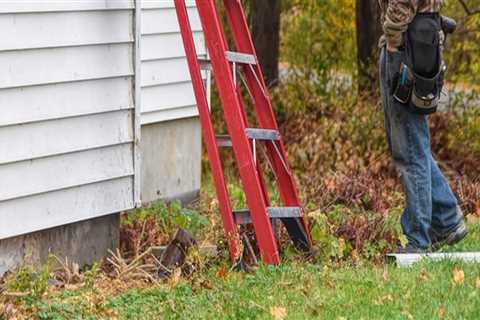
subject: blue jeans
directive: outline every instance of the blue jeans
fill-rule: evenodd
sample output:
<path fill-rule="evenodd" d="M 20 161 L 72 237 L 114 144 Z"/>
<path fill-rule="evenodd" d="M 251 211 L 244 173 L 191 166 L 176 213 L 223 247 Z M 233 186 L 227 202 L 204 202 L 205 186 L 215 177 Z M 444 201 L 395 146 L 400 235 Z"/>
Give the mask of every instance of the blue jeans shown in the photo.
<path fill-rule="evenodd" d="M 408 240 L 410 246 L 425 249 L 431 246 L 430 232 L 443 235 L 457 228 L 463 221 L 463 216 L 459 208 L 457 200 L 432 155 L 430 147 L 430 135 L 427 116 L 412 113 L 394 99 L 392 92 L 392 81 L 394 76 L 399 70 L 405 54 L 401 52 L 390 53 L 383 48 L 380 60 L 380 74 L 381 90 L 384 108 L 385 126 L 389 148 L 396 166 L 401 175 L 406 197 L 406 207 L 401 219 L 402 229 Z"/>

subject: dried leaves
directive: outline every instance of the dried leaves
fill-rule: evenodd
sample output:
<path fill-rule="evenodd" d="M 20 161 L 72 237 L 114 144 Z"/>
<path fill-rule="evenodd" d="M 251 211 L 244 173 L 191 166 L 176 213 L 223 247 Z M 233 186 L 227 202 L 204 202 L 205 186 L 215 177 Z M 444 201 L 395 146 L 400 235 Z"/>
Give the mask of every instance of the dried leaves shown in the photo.
<path fill-rule="evenodd" d="M 453 273 L 453 281 L 455 285 L 463 285 L 465 281 L 465 275 L 463 270 L 455 268 L 452 273 Z"/>
<path fill-rule="evenodd" d="M 143 280 L 148 282 L 157 283 L 157 279 L 152 275 L 157 271 L 158 259 L 157 264 L 145 263 L 144 257 L 150 256 L 152 259 L 156 259 L 151 253 L 151 249 L 149 249 L 144 252 L 136 257 L 132 259 L 125 258 L 118 248 L 115 253 L 110 251 L 111 256 L 106 259 L 111 265 L 113 269 L 109 276 L 123 281 L 138 280 Z"/>
<path fill-rule="evenodd" d="M 445 307 L 443 306 L 441 306 L 438 311 L 438 315 L 440 319 L 444 319 L 446 315 L 447 312 Z"/>
<path fill-rule="evenodd" d="M 164 233 L 161 229 L 158 223 L 154 217 L 147 217 L 144 219 L 135 220 L 128 224 L 122 224 L 120 234 L 121 252 L 129 257 L 133 257 L 137 256 L 150 247 L 167 244 L 169 240 L 169 235 Z"/>
<path fill-rule="evenodd" d="M 401 185 L 386 146 L 382 112 L 375 108 L 370 101 L 353 100 L 348 96 L 333 106 L 320 105 L 317 111 L 303 112 L 295 112 L 287 109 L 281 126 L 290 161 L 299 179 L 308 203 L 312 202 L 322 209 L 338 204 L 384 213 L 393 207 L 403 206 L 403 199 L 391 195 L 401 191 Z M 433 115 L 431 122 L 432 133 L 432 149 L 437 157 L 442 168 L 453 181 L 452 186 L 458 196 L 462 207 L 466 213 L 480 212 L 480 157 L 465 155 L 450 146 L 451 122 L 455 119 L 454 115 L 447 113 Z M 467 147 L 469 141 L 457 141 L 463 146 Z M 280 97 L 281 103 L 284 98 Z"/>
<path fill-rule="evenodd" d="M 277 306 L 275 306 L 270 308 L 270 313 L 272 316 L 274 320 L 284 320 L 287 316 L 287 312 L 286 308 Z"/>

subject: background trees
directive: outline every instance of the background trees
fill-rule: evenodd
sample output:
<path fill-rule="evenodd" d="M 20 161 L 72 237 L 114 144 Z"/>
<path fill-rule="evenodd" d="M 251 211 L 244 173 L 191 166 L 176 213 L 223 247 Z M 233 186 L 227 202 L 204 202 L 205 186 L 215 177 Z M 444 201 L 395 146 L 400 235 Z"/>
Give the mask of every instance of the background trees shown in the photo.
<path fill-rule="evenodd" d="M 268 83 L 275 83 L 278 77 L 279 60 L 283 62 L 281 69 L 292 78 L 310 79 L 316 83 L 314 87 L 304 84 L 312 94 L 328 95 L 333 89 L 332 84 L 350 82 L 361 93 L 377 90 L 377 70 L 378 40 L 381 34 L 380 15 L 378 0 L 328 0 L 316 1 L 294 0 L 246 0 L 255 44 Z M 480 7 L 477 0 L 446 1 L 442 13 L 454 17 L 459 23 L 458 32 L 450 38 L 449 45 L 446 56 L 449 67 L 449 82 L 480 82 L 480 60 L 478 56 L 480 37 Z"/>
<path fill-rule="evenodd" d="M 281 7 L 281 0 L 264 0 L 260 1 L 254 0 L 249 0 L 251 30 L 258 57 L 263 70 L 265 79 L 268 85 L 272 85 L 276 83 L 278 79 L 279 52 L 280 46 L 280 29 Z"/>
<path fill-rule="evenodd" d="M 360 92 L 376 90 L 375 89 L 378 83 L 378 70 L 377 66 L 378 50 L 378 42 L 382 32 L 380 20 L 381 16 L 378 0 L 356 0 L 356 32 L 358 75 L 358 88 Z"/>

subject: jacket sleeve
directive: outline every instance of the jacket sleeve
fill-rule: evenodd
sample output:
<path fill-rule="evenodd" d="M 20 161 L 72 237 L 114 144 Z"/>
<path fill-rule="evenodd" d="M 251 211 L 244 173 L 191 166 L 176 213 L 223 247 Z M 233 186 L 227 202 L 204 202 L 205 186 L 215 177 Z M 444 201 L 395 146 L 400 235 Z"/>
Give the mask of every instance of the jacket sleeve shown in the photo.
<path fill-rule="evenodd" d="M 387 44 L 393 47 L 399 47 L 402 42 L 402 35 L 408 28 L 408 26 L 415 16 L 418 8 L 418 0 L 389 0 L 386 12 L 383 27 L 384 32 Z"/>

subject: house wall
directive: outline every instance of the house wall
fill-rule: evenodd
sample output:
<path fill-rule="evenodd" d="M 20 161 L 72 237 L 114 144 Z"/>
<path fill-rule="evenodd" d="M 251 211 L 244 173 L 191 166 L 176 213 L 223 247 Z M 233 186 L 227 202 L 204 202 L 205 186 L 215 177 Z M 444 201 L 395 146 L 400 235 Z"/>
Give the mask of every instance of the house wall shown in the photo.
<path fill-rule="evenodd" d="M 3 1 L 0 10 L 0 27 L 4 32 L 0 47 L 0 270 L 20 263 L 29 253 L 21 251 L 27 247 L 37 252 L 34 256 L 42 260 L 46 248 L 73 254 L 73 260 L 89 262 L 116 245 L 115 229 L 118 233 L 118 212 L 130 209 L 140 202 L 140 193 L 144 203 L 166 198 L 197 194 L 200 184 L 200 133 L 194 98 L 172 1 L 143 0 L 141 12 L 136 12 L 134 0 L 34 1 L 11 1 Z M 69 246 L 70 239 L 96 239 L 98 246 L 93 254 Z M 189 2 L 196 39 L 201 53 L 205 53 L 200 27 L 193 3 Z M 139 32 L 140 20 L 142 31 L 141 42 L 135 42 Z M 142 147 L 144 166 L 139 160 Z M 34 242 L 39 242 L 39 246 L 30 246 Z"/>
<path fill-rule="evenodd" d="M 0 7 L 0 29 L 4 30 L 0 44 L 0 217 L 0 240 L 69 223 L 90 219 L 128 209 L 134 206 L 134 101 L 134 63 L 133 2 L 117 0 L 112 1 L 61 2 L 43 1 L 30 2 L 20 1 L 6 1 Z"/>
<path fill-rule="evenodd" d="M 142 93 L 142 106 L 141 110 L 142 136 L 141 146 L 143 163 L 141 172 L 142 190 L 142 203 L 148 203 L 161 199 L 179 198 L 187 202 L 198 195 L 200 187 L 200 178 L 201 136 L 196 103 L 173 1 L 144 1 L 142 12 L 142 30 L 141 53 L 142 75 L 141 79 Z M 193 1 L 188 1 L 187 4 L 198 56 L 206 57 L 206 48 L 198 14 Z M 208 74 L 204 74 L 207 83 Z"/>
<path fill-rule="evenodd" d="M 198 116 L 195 98 L 191 81 L 173 1 L 144 1 L 142 13 L 142 36 L 141 45 L 142 75 L 141 79 L 142 93 L 141 124 L 149 124 Z M 199 56 L 206 56 L 206 50 L 199 17 L 193 1 L 188 1 L 187 5 L 195 41 Z"/>

